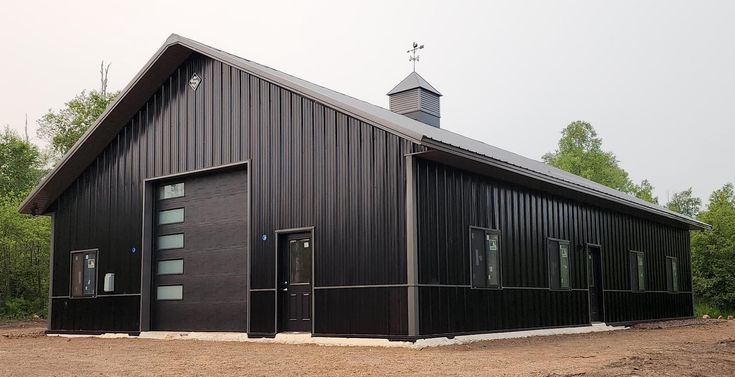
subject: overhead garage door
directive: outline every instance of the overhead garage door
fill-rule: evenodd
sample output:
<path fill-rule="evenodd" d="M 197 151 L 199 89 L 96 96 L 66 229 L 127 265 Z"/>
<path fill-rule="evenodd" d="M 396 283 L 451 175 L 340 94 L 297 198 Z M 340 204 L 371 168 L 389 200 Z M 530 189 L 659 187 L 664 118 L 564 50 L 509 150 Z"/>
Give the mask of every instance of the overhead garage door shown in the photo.
<path fill-rule="evenodd" d="M 244 169 L 162 182 L 157 188 L 157 197 L 154 209 L 155 219 L 155 249 L 153 261 L 152 313 L 154 330 L 203 331 L 246 331 L 247 323 L 247 174 Z"/>

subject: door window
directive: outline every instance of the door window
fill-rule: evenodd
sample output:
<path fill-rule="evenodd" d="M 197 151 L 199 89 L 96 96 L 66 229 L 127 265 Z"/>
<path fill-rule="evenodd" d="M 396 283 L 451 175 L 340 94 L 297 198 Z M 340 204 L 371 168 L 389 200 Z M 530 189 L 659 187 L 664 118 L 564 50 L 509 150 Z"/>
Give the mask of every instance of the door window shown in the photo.
<path fill-rule="evenodd" d="M 311 246 L 310 240 L 306 239 L 307 240 L 292 240 L 289 245 L 290 263 L 290 284 L 310 283 L 311 277 L 311 253 L 310 255 Z"/>

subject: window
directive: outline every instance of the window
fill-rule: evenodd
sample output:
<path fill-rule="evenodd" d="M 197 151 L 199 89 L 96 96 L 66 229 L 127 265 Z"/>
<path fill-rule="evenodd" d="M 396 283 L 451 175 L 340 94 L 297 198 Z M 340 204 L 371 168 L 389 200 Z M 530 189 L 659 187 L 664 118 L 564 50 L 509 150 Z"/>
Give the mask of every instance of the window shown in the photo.
<path fill-rule="evenodd" d="M 471 264 L 472 288 L 500 288 L 500 265 L 499 232 L 495 230 L 471 227 L 470 232 Z"/>
<path fill-rule="evenodd" d="M 157 275 L 162 275 L 183 274 L 183 259 L 176 259 L 174 260 L 163 260 L 157 262 Z"/>
<path fill-rule="evenodd" d="M 175 249 L 184 247 L 184 236 L 182 232 L 178 234 L 174 234 L 166 235 L 159 236 L 157 240 L 157 250 Z"/>
<path fill-rule="evenodd" d="M 71 261 L 72 285 L 71 289 L 72 297 L 90 297 L 95 296 L 96 292 L 97 266 L 97 250 L 87 250 L 83 251 L 73 251 L 71 254 Z"/>
<path fill-rule="evenodd" d="M 679 292 L 678 267 L 678 258 L 674 257 L 666 257 L 666 262 L 667 288 L 669 292 Z"/>
<path fill-rule="evenodd" d="M 594 267 L 593 263 L 593 257 L 591 253 L 588 253 L 588 286 L 590 287 L 594 287 L 595 285 Z"/>
<path fill-rule="evenodd" d="M 184 183 L 177 183 L 173 184 L 160 186 L 159 191 L 159 199 L 168 199 L 180 197 L 184 197 Z"/>
<path fill-rule="evenodd" d="M 160 301 L 169 300 L 183 300 L 183 285 L 169 285 L 167 286 L 158 286 L 157 289 L 156 300 Z"/>
<path fill-rule="evenodd" d="M 184 208 L 176 208 L 178 209 L 165 210 L 159 211 L 158 215 L 158 221 L 159 225 L 171 224 L 184 222 Z"/>
<path fill-rule="evenodd" d="M 630 266 L 631 288 L 632 291 L 644 291 L 646 288 L 645 260 L 645 256 L 643 252 L 635 251 L 630 251 Z"/>
<path fill-rule="evenodd" d="M 548 246 L 549 285 L 551 289 L 570 289 L 570 270 L 569 259 L 570 245 L 569 241 L 563 240 L 549 239 Z"/>

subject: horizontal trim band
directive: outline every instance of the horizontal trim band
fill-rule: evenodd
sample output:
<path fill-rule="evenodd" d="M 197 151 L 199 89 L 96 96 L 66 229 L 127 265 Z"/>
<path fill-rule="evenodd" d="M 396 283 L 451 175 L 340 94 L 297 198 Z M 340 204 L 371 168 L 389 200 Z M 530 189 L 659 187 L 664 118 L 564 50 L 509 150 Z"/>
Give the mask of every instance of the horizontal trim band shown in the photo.
<path fill-rule="evenodd" d="M 342 286 L 323 286 L 315 287 L 312 289 L 317 290 L 338 289 L 361 288 L 406 288 L 409 286 L 406 284 L 386 284 L 382 285 L 364 285 Z"/>
<path fill-rule="evenodd" d="M 142 295 L 139 293 L 131 293 L 129 294 L 99 294 L 95 296 L 82 296 L 78 297 L 66 296 L 51 296 L 52 299 L 59 299 L 63 298 L 70 299 L 91 299 L 95 298 L 114 297 L 140 296 Z"/>

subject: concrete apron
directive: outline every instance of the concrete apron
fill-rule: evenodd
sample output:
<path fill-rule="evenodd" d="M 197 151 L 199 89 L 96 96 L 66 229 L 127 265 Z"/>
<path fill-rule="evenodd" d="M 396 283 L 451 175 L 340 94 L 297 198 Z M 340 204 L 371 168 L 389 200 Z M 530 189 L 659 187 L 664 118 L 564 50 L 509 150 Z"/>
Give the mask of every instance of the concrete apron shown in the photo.
<path fill-rule="evenodd" d="M 397 347 L 417 349 L 432 347 L 468 344 L 481 341 L 530 337 L 589 333 L 622 330 L 627 328 L 623 326 L 608 326 L 602 322 L 590 326 L 546 329 L 505 332 L 457 336 L 453 338 L 440 337 L 421 339 L 414 342 L 402 341 L 391 341 L 387 339 L 363 338 L 313 337 L 308 333 L 279 333 L 273 338 L 250 338 L 244 333 L 222 332 L 180 332 L 158 331 L 142 332 L 137 336 L 130 336 L 126 334 L 110 333 L 95 335 L 49 334 L 47 336 L 70 337 L 93 337 L 107 339 L 120 338 L 166 340 L 192 340 L 238 342 L 268 343 L 283 344 L 308 344 L 326 346 L 390 347 Z"/>

